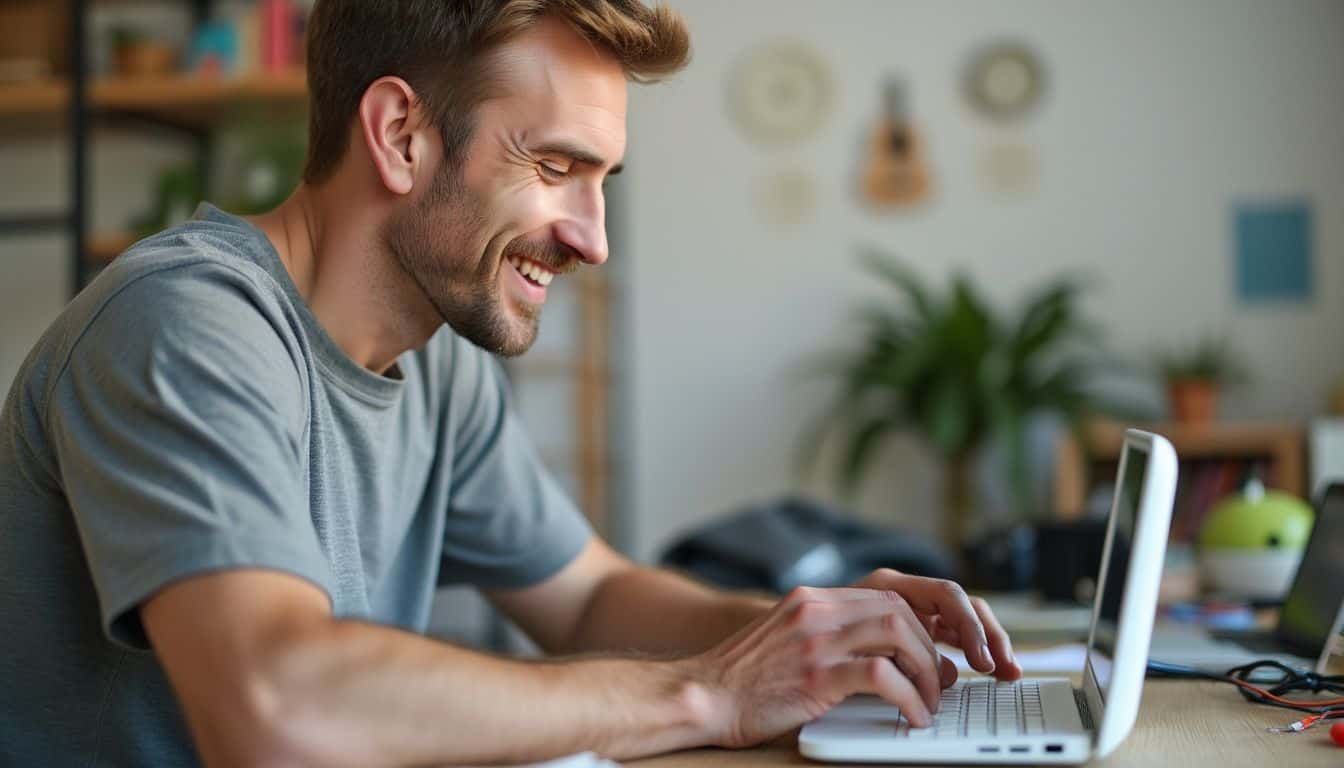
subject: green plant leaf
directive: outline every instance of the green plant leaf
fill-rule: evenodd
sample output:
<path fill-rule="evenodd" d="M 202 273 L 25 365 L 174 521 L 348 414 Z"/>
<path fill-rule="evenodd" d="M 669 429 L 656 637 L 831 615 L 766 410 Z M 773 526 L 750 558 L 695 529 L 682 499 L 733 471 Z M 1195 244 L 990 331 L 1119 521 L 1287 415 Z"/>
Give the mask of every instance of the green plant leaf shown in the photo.
<path fill-rule="evenodd" d="M 918 316 L 925 318 L 933 316 L 933 302 L 928 291 L 919 280 L 917 276 L 898 262 L 872 248 L 863 248 L 860 254 L 863 261 L 870 271 L 887 281 L 902 292 L 907 300 L 911 302 Z"/>
<path fill-rule="evenodd" d="M 964 461 L 989 439 L 1002 440 L 1016 509 L 1026 514 L 1030 502 L 1024 442 L 1025 421 L 1036 412 L 1054 412 L 1072 424 L 1111 405 L 1088 390 L 1088 382 L 1108 364 L 1098 328 L 1080 311 L 1081 280 L 1058 279 L 1033 292 L 1017 312 L 1000 314 L 985 301 L 967 276 L 954 275 L 944 293 L 931 288 L 906 266 L 870 247 L 861 251 L 863 266 L 895 290 L 889 298 L 864 302 L 855 313 L 858 330 L 851 350 L 829 358 L 838 382 L 837 396 L 818 422 L 804 434 L 805 452 L 815 463 L 816 449 L 825 435 L 840 434 L 843 440 L 835 468 L 836 479 L 849 491 L 858 485 L 878 446 L 892 431 L 914 430 L 948 462 Z"/>
<path fill-rule="evenodd" d="M 864 423 L 852 432 L 852 438 L 843 460 L 841 475 L 842 486 L 847 494 L 851 494 L 856 490 L 864 472 L 875 451 L 896 425 L 894 421 L 885 417 L 877 417 Z"/>

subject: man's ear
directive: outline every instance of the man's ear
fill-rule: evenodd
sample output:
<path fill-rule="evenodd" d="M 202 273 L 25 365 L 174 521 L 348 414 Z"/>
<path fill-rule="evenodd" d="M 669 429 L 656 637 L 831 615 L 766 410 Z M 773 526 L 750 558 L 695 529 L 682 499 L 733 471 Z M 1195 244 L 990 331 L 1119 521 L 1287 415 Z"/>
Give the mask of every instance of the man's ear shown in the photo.
<path fill-rule="evenodd" d="M 359 103 L 359 123 L 366 149 L 383 184 L 393 194 L 404 195 L 412 191 L 419 166 L 425 161 L 422 138 L 416 134 L 421 126 L 420 111 L 413 89 L 401 77 L 385 76 L 373 82 L 365 91 Z"/>

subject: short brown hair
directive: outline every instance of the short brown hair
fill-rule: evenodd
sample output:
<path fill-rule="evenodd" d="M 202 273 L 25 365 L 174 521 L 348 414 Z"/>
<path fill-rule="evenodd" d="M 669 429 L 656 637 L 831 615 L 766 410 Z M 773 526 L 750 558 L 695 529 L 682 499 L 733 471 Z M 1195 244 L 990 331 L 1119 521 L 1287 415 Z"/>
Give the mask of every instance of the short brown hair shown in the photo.
<path fill-rule="evenodd" d="M 487 53 L 553 13 L 564 19 L 591 42 L 613 54 L 631 80 L 647 83 L 683 68 L 689 58 L 689 34 L 680 16 L 663 5 L 652 9 L 638 0 L 318 0 L 308 23 L 307 70 L 310 98 L 309 142 L 304 180 L 315 185 L 327 179 L 339 164 L 348 145 L 350 127 L 365 89 L 379 77 L 391 75 L 406 79 L 426 108 L 431 120 L 443 133 L 448 158 L 455 158 L 471 135 L 473 109 L 488 95 L 491 78 Z"/>

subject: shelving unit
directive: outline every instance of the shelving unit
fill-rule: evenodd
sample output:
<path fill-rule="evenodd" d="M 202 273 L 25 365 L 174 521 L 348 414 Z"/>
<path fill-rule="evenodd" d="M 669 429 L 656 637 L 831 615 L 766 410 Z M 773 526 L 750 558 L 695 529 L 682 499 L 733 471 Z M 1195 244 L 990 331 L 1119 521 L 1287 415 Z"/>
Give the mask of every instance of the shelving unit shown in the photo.
<path fill-rule="evenodd" d="M 301 112 L 307 104 L 305 73 L 297 71 L 240 78 L 203 78 L 186 75 L 137 78 L 99 78 L 91 81 L 86 90 L 86 110 L 94 121 L 109 123 L 136 123 L 181 135 L 195 142 L 203 178 L 208 167 L 212 131 L 226 116 L 242 107 L 262 105 L 279 110 Z M 35 135 L 68 129 L 70 110 L 65 106 L 72 98 L 71 81 L 63 79 L 32 84 L 0 85 L 0 139 Z M 106 263 L 135 241 L 133 234 L 118 232 L 104 232 L 87 235 L 79 263 L 75 291 L 84 284 L 88 268 Z M 30 231 L 64 228 L 69 218 L 60 215 L 24 218 Z M 6 229 L 4 221 L 0 219 L 0 233 Z M 87 129 L 82 140 L 89 141 Z M 72 143 L 81 138 L 72 134 Z M 78 208 L 72 199 L 71 211 Z"/>
<path fill-rule="evenodd" d="M 0 141 L 21 137 L 67 135 L 71 151 L 68 203 L 63 211 L 31 211 L 18 215 L 0 215 L 0 238 L 7 234 L 61 233 L 69 236 L 70 295 L 82 289 L 93 272 L 116 257 L 138 238 L 127 232 L 89 232 L 89 152 L 94 125 L 126 125 L 165 133 L 191 142 L 202 187 L 208 190 L 214 132 L 221 122 L 244 107 L 262 106 L 277 112 L 304 112 L 307 102 L 306 78 L 302 70 L 242 77 L 205 78 L 191 75 L 130 78 L 88 75 L 87 28 L 89 0 L 68 0 L 69 54 L 65 77 L 24 84 L 0 84 Z M 577 499 L 599 533 L 609 531 L 610 456 L 608 447 L 609 411 L 608 285 L 604 274 L 582 269 L 576 280 L 578 307 L 572 356 L 526 357 L 509 366 L 512 376 L 567 379 L 574 393 L 573 455 L 566 461 L 573 469 Z M 208 19 L 214 6 L 211 0 L 190 0 L 192 25 Z"/>
<path fill-rule="evenodd" d="M 216 123 L 226 111 L 244 103 L 269 103 L 300 107 L 306 99 L 306 84 L 303 71 L 295 71 L 262 76 L 205 78 L 189 75 L 131 78 L 107 77 L 90 81 L 87 91 L 87 107 L 106 113 L 130 113 L 175 126 L 190 126 L 205 129 Z M 65 108 L 71 97 L 70 81 L 58 79 L 39 83 L 0 85 L 0 119 L 26 121 L 22 126 L 12 126 L 8 130 L 33 132 L 36 128 L 57 123 L 65 117 Z"/>
<path fill-rule="evenodd" d="M 1173 537 L 1179 540 L 1191 536 L 1213 501 L 1239 489 L 1246 476 L 1255 471 L 1266 485 L 1305 498 L 1306 490 L 1304 431 L 1293 424 L 1216 423 L 1208 425 L 1153 424 L 1140 427 L 1165 437 L 1172 443 L 1180 462 L 1180 481 L 1173 523 Z M 1100 421 L 1086 428 L 1087 452 L 1069 434 L 1062 437 L 1058 445 L 1054 488 L 1056 516 L 1066 520 L 1084 515 L 1091 484 L 1114 476 L 1123 441 L 1124 426 Z"/>

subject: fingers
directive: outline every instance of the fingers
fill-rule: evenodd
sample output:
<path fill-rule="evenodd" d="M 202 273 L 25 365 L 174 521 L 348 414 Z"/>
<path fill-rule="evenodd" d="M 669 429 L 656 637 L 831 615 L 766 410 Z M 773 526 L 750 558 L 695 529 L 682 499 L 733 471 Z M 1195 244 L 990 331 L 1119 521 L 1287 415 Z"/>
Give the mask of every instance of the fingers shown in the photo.
<path fill-rule="evenodd" d="M 855 622 L 892 613 L 902 613 L 913 618 L 913 613 L 905 600 L 893 592 L 865 589 L 861 590 L 814 590 L 816 598 L 788 604 L 793 594 L 781 604 L 785 608 L 777 614 L 786 627 L 804 635 L 836 630 Z M 843 593 L 858 593 L 858 595 L 843 594 L 840 600 L 827 599 L 831 591 Z"/>
<path fill-rule="evenodd" d="M 817 681 L 836 700 L 859 693 L 875 694 L 897 706 L 914 727 L 927 727 L 932 724 L 932 718 L 928 708 L 914 685 L 900 673 L 892 662 L 886 658 L 872 657 L 847 662 L 829 667 L 819 672 L 821 679 Z"/>
<path fill-rule="evenodd" d="M 897 591 L 917 613 L 937 616 L 939 624 L 955 632 L 957 644 L 964 652 L 973 669 L 986 673 L 995 672 L 997 658 L 992 654 L 980 614 L 963 589 L 952 581 L 905 575 L 894 571 L 878 571 L 862 583 Z M 1001 627 L 994 620 L 994 626 L 1002 633 Z M 1005 632 L 1002 640 L 1008 639 Z M 1008 658 L 1011 665 L 1011 653 Z"/>
<path fill-rule="evenodd" d="M 809 639 L 805 644 L 805 655 L 812 651 L 821 664 L 835 664 L 856 656 L 878 656 L 891 658 L 906 678 L 914 684 L 928 710 L 937 710 L 942 684 L 943 672 L 940 668 L 940 656 L 917 621 L 907 614 L 891 613 L 853 623 L 838 631 Z"/>
<path fill-rule="evenodd" d="M 958 678 L 958 671 L 955 663 L 947 657 L 939 654 L 940 687 L 944 689 L 954 684 Z"/>
<path fill-rule="evenodd" d="M 856 587 L 842 588 L 795 587 L 781 601 L 781 605 L 795 605 L 807 602 L 847 602 L 873 599 L 873 589 Z"/>
<path fill-rule="evenodd" d="M 1001 680 L 1015 680 L 1021 677 L 1022 671 L 1015 661 L 1008 634 L 1002 627 L 985 600 L 973 596 L 970 601 L 987 636 L 987 643 L 995 664 L 994 675 Z"/>

